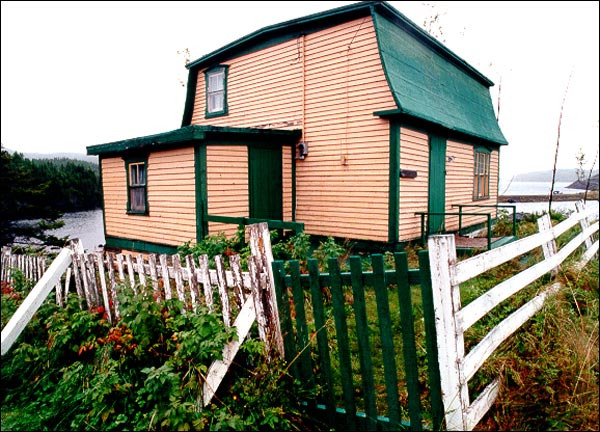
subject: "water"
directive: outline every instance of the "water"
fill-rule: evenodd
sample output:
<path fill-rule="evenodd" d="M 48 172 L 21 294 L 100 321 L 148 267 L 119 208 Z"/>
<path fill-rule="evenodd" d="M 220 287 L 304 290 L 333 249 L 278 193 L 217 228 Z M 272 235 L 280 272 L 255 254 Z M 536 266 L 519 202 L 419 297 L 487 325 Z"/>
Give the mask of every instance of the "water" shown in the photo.
<path fill-rule="evenodd" d="M 551 182 L 512 182 L 500 182 L 499 187 L 499 195 L 549 195 L 551 187 Z M 531 213 L 540 213 L 548 211 L 548 202 L 528 202 L 526 203 L 519 203 L 509 204 L 516 206 L 516 212 Z M 552 201 L 552 210 L 560 212 L 569 213 L 575 210 L 576 201 Z M 583 192 L 582 190 L 576 189 L 570 189 L 566 187 L 572 182 L 556 182 L 554 186 L 555 193 L 565 194 Z M 586 206 L 595 210 L 596 217 L 598 217 L 599 204 L 597 200 L 588 200 Z"/>
<path fill-rule="evenodd" d="M 105 243 L 103 219 L 103 214 L 101 209 L 94 210 L 68 213 L 64 214 L 62 219 L 65 223 L 63 227 L 56 230 L 51 230 L 46 233 L 59 237 L 63 237 L 67 236 L 71 239 L 79 238 L 82 242 L 84 249 L 91 252 L 96 251 L 101 251 Z"/>
<path fill-rule="evenodd" d="M 499 195 L 549 195 L 551 187 L 551 182 L 503 182 L 501 181 L 499 185 Z M 561 193 L 573 193 L 582 192 L 581 190 L 575 189 L 569 189 L 566 187 L 573 182 L 556 182 L 554 186 L 554 191 Z"/>

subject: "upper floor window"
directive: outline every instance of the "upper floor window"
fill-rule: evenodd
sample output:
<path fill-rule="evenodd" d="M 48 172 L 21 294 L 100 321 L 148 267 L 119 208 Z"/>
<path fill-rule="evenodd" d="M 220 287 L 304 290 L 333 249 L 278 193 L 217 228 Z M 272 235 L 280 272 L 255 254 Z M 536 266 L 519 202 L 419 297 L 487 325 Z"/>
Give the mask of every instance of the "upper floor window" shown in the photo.
<path fill-rule="evenodd" d="M 127 212 L 133 214 L 148 214 L 147 191 L 147 162 L 144 160 L 136 160 L 126 162 L 128 178 L 128 203 Z"/>
<path fill-rule="evenodd" d="M 485 149 L 475 149 L 474 180 L 474 190 L 473 199 L 485 199 L 489 198 L 490 172 L 490 152 Z"/>
<path fill-rule="evenodd" d="M 227 100 L 227 78 L 228 66 L 219 66 L 205 72 L 206 88 L 206 118 L 212 117 L 226 115 L 228 111 Z"/>

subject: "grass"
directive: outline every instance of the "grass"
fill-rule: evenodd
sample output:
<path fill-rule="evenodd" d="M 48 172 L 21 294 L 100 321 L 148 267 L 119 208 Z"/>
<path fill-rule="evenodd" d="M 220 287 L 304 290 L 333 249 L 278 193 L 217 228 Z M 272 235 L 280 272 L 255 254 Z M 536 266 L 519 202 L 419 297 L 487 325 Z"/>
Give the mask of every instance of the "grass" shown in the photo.
<path fill-rule="evenodd" d="M 566 286 L 549 300 L 544 308 L 493 357 L 491 369 L 501 374 L 504 382 L 499 396 L 489 413 L 482 420 L 476 430 L 599 430 L 598 410 L 599 400 L 598 288 L 598 261 L 594 260 L 585 270 L 579 272 L 570 268 L 557 275 Z"/>

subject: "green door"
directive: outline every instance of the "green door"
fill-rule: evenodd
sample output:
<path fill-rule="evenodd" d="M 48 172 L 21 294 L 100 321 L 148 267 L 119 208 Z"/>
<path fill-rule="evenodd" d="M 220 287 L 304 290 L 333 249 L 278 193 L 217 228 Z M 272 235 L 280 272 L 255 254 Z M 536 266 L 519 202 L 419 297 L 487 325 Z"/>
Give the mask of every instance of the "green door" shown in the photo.
<path fill-rule="evenodd" d="M 249 146 L 249 195 L 250 217 L 274 220 L 283 220 L 282 199 L 282 147 L 270 145 L 253 144 Z"/>
<path fill-rule="evenodd" d="M 443 213 L 445 210 L 445 182 L 446 142 L 445 138 L 431 134 L 430 139 L 429 183 L 429 196 L 428 211 L 431 213 Z M 430 215 L 428 218 L 428 233 L 432 234 L 444 231 L 444 224 L 445 220 L 444 215 Z"/>

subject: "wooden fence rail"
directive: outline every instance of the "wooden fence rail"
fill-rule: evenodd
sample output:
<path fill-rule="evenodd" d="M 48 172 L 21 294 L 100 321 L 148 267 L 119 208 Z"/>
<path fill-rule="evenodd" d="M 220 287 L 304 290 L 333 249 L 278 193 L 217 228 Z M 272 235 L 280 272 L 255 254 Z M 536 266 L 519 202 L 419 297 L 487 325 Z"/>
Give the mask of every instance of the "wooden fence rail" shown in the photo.
<path fill-rule="evenodd" d="M 559 224 L 553 227 L 547 214 L 542 217 L 538 224 L 540 232 L 536 234 L 458 262 L 453 235 L 440 235 L 429 237 L 428 250 L 420 253 L 429 257 L 429 280 L 433 303 L 435 335 L 439 369 L 442 403 L 447 430 L 458 431 L 472 430 L 491 407 L 499 391 L 500 378 L 493 380 L 471 404 L 468 383 L 489 357 L 506 339 L 542 308 L 546 299 L 558 289 L 558 284 L 552 284 L 503 320 L 465 354 L 464 333 L 476 322 L 505 300 L 546 274 L 555 272 L 562 262 L 584 243 L 586 248 L 579 265 L 585 265 L 598 250 L 598 241 L 592 238 L 598 231 L 598 221 L 590 225 L 589 217 L 593 213 L 578 205 L 577 212 Z M 461 305 L 460 284 L 539 247 L 543 248 L 544 260 L 503 281 L 464 307 Z M 582 231 L 558 250 L 556 239 L 579 223 Z M 422 273 L 426 266 L 421 265 Z"/>

